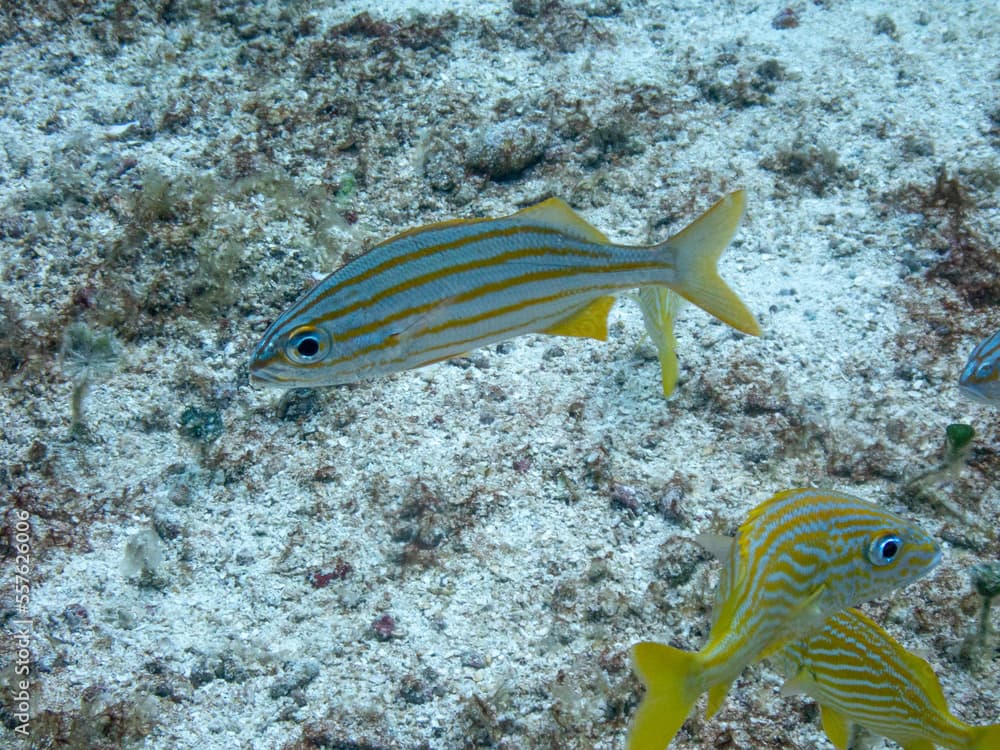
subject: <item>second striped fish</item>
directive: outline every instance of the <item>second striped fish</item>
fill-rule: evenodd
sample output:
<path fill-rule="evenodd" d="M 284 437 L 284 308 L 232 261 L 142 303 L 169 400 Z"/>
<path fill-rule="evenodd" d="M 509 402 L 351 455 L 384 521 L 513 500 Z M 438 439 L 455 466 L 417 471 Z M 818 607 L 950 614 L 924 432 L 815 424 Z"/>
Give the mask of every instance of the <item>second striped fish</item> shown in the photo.
<path fill-rule="evenodd" d="M 699 652 L 688 652 L 655 642 L 640 643 L 632 648 L 633 664 L 647 691 L 634 717 L 628 739 L 628 750 L 664 750 L 702 692 L 709 691 L 707 716 L 718 710 L 731 684 L 746 666 L 766 657 L 791 641 L 817 630 L 830 614 L 887 592 L 922 576 L 938 564 L 941 550 L 934 540 L 917 526 L 873 504 L 843 493 L 806 489 L 782 491 L 752 510 L 726 549 L 708 642 Z"/>
<path fill-rule="evenodd" d="M 819 631 L 807 638 L 790 644 L 773 659 L 789 678 L 782 691 L 786 694 L 802 692 L 819 702 L 824 730 L 837 750 L 847 750 L 853 724 L 859 724 L 878 734 L 894 740 L 906 750 L 933 750 L 935 746 L 958 750 L 997 750 L 1000 746 L 1000 724 L 976 727 L 967 724 L 951 714 L 938 678 L 925 660 L 906 650 L 882 628 L 858 610 L 850 609 L 831 616 Z"/>
<path fill-rule="evenodd" d="M 636 287 L 667 287 L 742 332 L 757 335 L 761 331 L 752 313 L 717 274 L 716 261 L 735 233 L 744 211 L 744 194 L 741 190 L 726 196 L 676 236 L 649 247 L 615 245 L 556 197 L 504 218 L 448 221 L 410 230 L 391 238 L 333 273 L 293 304 L 269 327 L 253 353 L 249 372 L 255 381 L 289 388 L 338 384 L 401 371 L 453 357 L 476 348 L 531 332 L 607 339 L 606 319 L 616 293 Z"/>

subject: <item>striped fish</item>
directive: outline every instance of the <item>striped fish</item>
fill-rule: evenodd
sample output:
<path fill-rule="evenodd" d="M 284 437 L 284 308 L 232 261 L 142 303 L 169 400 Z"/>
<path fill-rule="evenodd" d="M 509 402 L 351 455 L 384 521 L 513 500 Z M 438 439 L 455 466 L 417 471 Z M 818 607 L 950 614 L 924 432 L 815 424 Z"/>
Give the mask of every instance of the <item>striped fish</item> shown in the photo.
<path fill-rule="evenodd" d="M 969 726 L 950 712 L 940 684 L 930 665 L 924 660 L 906 650 L 875 622 L 858 610 L 850 609 L 831 616 L 820 630 L 807 638 L 791 643 L 772 660 L 789 678 L 783 689 L 784 694 L 806 693 L 820 704 L 824 730 L 837 750 L 847 750 L 853 724 L 861 725 L 900 744 L 906 750 L 934 750 L 935 745 L 956 750 L 1000 750 L 1000 724 L 978 727 Z"/>
<path fill-rule="evenodd" d="M 722 199 L 679 234 L 651 247 L 616 246 L 555 197 L 504 218 L 449 221 L 407 231 L 388 240 L 333 273 L 293 304 L 270 326 L 253 353 L 250 369 L 254 381 L 288 387 L 331 385 L 402 371 L 456 356 L 472 349 L 531 332 L 607 339 L 606 318 L 616 293 L 635 287 L 665 285 L 738 330 L 755 335 L 761 331 L 753 315 L 717 274 L 716 262 L 735 232 L 744 210 L 744 193 L 738 190 Z"/>
<path fill-rule="evenodd" d="M 1000 404 L 1000 330 L 977 345 L 972 351 L 960 377 L 959 384 L 964 393 L 975 400 L 993 404 Z"/>
<path fill-rule="evenodd" d="M 647 334 L 656 346 L 661 367 L 661 378 L 663 395 L 668 398 L 675 389 L 679 374 L 678 361 L 676 350 L 676 341 L 673 330 L 674 322 L 684 299 L 667 287 L 645 287 L 639 291 L 638 300 Z"/>
<path fill-rule="evenodd" d="M 633 666 L 647 690 L 630 727 L 628 750 L 662 750 L 667 747 L 702 692 L 709 691 L 707 718 L 717 712 L 733 680 L 750 664 L 765 658 L 792 640 L 816 631 L 830 614 L 889 591 L 923 576 L 939 563 L 940 549 L 932 538 L 910 522 L 875 505 L 843 493 L 810 489 L 794 489 L 780 492 L 751 512 L 726 550 L 708 643 L 699 652 L 687 652 L 654 642 L 641 642 L 632 648 Z"/>

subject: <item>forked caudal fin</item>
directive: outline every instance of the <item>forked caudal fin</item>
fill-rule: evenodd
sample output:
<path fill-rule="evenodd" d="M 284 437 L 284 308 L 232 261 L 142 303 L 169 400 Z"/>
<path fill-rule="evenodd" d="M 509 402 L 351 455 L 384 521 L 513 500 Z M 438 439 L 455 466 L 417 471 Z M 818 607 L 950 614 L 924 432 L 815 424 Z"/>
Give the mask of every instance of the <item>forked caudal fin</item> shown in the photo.
<path fill-rule="evenodd" d="M 745 194 L 741 189 L 724 197 L 682 231 L 655 247 L 669 256 L 677 275 L 677 292 L 715 317 L 743 332 L 753 335 L 760 335 L 760 327 L 753 314 L 718 275 L 717 262 L 722 252 L 735 234 L 745 209 Z"/>
<path fill-rule="evenodd" d="M 692 675 L 696 668 L 696 655 L 655 642 L 641 642 L 632 648 L 633 668 L 646 688 L 646 692 L 633 718 L 626 745 L 627 750 L 665 750 L 685 720 L 700 693 L 692 685 Z"/>

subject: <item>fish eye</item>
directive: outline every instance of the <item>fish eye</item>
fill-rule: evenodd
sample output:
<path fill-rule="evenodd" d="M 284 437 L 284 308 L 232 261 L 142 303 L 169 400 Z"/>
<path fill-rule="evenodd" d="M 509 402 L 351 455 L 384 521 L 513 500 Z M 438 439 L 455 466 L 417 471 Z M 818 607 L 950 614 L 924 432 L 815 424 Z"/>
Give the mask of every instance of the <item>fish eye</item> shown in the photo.
<path fill-rule="evenodd" d="M 903 546 L 903 542 L 901 538 L 894 534 L 886 534 L 874 539 L 868 549 L 868 558 L 871 563 L 876 566 L 883 566 L 891 564 L 899 554 Z"/>
<path fill-rule="evenodd" d="M 985 362 L 976 369 L 975 374 L 975 378 L 978 380 L 988 380 L 992 374 L 993 366 L 990 362 Z"/>
<path fill-rule="evenodd" d="M 297 364 L 310 364 L 322 359 L 329 348 L 329 338 L 325 332 L 311 326 L 303 326 L 293 331 L 289 336 L 285 351 L 289 358 Z"/>

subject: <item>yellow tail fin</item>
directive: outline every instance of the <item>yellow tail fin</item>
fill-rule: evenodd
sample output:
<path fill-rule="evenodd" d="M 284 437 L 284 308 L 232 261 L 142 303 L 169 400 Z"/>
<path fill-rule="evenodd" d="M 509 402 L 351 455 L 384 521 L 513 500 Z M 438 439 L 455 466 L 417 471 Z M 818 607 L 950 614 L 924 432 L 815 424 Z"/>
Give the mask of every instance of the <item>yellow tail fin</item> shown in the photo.
<path fill-rule="evenodd" d="M 1000 723 L 986 726 L 972 728 L 970 734 L 970 742 L 968 746 L 968 750 L 995 750 L 1000 747 Z"/>
<path fill-rule="evenodd" d="M 699 694 L 692 678 L 696 669 L 696 654 L 653 642 L 642 642 L 632 648 L 633 668 L 646 688 L 646 692 L 633 718 L 626 745 L 627 750 L 665 750 L 684 722 Z"/>
<path fill-rule="evenodd" d="M 723 198 L 679 233 L 656 247 L 668 254 L 677 274 L 677 283 L 675 290 L 687 299 L 734 328 L 752 335 L 760 335 L 760 327 L 752 313 L 718 275 L 717 260 L 734 235 L 744 212 L 746 194 L 740 189 Z"/>

